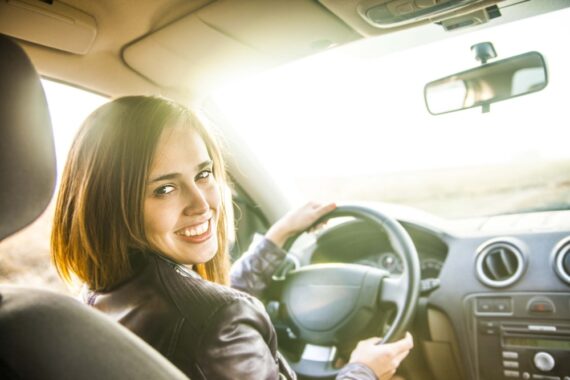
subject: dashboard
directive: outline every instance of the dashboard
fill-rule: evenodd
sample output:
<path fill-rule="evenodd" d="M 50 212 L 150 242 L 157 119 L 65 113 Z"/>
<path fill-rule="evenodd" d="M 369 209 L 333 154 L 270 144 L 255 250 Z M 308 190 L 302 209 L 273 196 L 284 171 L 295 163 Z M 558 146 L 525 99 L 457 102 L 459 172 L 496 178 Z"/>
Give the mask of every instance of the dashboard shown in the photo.
<path fill-rule="evenodd" d="M 368 266 L 374 267 L 385 270 L 392 274 L 401 274 L 403 270 L 403 264 L 398 254 L 388 251 L 370 255 L 354 261 L 353 263 Z M 438 278 L 443 265 L 443 261 L 437 258 L 424 257 L 420 254 L 420 259 L 421 279 L 431 279 Z"/>
<path fill-rule="evenodd" d="M 320 237 L 316 247 L 311 256 L 310 263 L 314 264 L 335 262 L 340 263 L 346 263 L 363 265 L 385 270 L 394 275 L 402 274 L 403 264 L 401 257 L 393 250 L 385 232 L 363 221 L 355 220 L 332 228 Z M 405 224 L 406 229 L 410 235 L 418 253 L 420 264 L 422 280 L 438 278 L 444 264 L 448 249 L 444 241 L 431 232 L 419 228 L 410 224 Z"/>
<path fill-rule="evenodd" d="M 420 361 L 431 370 L 432 376 L 425 379 L 507 380 L 512 378 L 531 379 L 570 380 L 570 303 L 570 211 L 557 211 L 507 215 L 437 223 L 423 217 L 395 216 L 411 237 L 416 248 L 421 266 L 422 283 L 437 284 L 426 291 L 423 285 L 415 322 L 411 329 L 416 341 L 422 341 L 415 350 L 421 352 Z M 402 261 L 384 231 L 362 220 L 352 220 L 330 227 L 319 235 L 311 251 L 303 257 L 305 264 L 332 263 L 346 263 L 370 266 L 385 270 L 395 275 L 402 273 Z"/>

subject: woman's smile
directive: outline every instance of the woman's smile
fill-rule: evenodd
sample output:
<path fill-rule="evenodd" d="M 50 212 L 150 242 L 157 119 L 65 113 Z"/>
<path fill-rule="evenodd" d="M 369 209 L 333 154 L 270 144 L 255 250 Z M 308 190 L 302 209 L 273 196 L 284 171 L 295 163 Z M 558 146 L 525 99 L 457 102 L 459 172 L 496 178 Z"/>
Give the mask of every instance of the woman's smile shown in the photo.
<path fill-rule="evenodd" d="M 197 225 L 185 227 L 175 232 L 175 234 L 181 237 L 185 241 L 192 243 L 200 243 L 207 240 L 211 237 L 211 218 L 206 221 Z"/>

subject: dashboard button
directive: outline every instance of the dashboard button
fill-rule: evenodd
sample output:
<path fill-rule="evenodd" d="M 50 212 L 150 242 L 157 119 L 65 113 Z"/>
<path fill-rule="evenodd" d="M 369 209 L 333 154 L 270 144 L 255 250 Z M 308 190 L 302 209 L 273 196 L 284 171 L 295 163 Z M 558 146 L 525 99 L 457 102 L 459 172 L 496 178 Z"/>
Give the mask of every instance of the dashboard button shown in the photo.
<path fill-rule="evenodd" d="M 534 355 L 533 361 L 536 368 L 540 370 L 540 371 L 547 372 L 552 370 L 556 364 L 554 358 L 549 353 L 545 352 L 539 352 Z M 533 377 L 534 379 L 534 374 Z"/>
<path fill-rule="evenodd" d="M 551 301 L 547 299 L 541 298 L 542 299 L 531 300 L 528 305 L 528 308 L 529 312 L 534 313 L 553 313 L 554 311 L 554 305 Z"/>
<path fill-rule="evenodd" d="M 506 299 L 499 299 L 494 301 L 494 311 L 501 313 L 508 313 L 512 312 L 511 304 L 510 300 Z"/>
<path fill-rule="evenodd" d="M 519 378 L 520 376 L 520 375 L 519 371 L 508 370 L 504 370 L 504 376 L 508 378 Z"/>
<path fill-rule="evenodd" d="M 493 300 L 489 299 L 478 299 L 477 302 L 477 311 L 480 312 L 490 312 L 494 311 L 494 305 Z"/>
<path fill-rule="evenodd" d="M 505 359 L 518 359 L 519 355 L 517 352 L 509 351 L 503 351 L 502 353 L 502 357 Z"/>
<path fill-rule="evenodd" d="M 515 361 L 503 361 L 503 366 L 506 368 L 519 368 L 519 363 Z"/>
<path fill-rule="evenodd" d="M 497 322 L 489 321 L 480 321 L 479 324 L 479 331 L 481 335 L 496 335 L 498 332 L 498 324 Z"/>
<path fill-rule="evenodd" d="M 479 323 L 481 328 L 496 328 L 498 327 L 498 323 L 493 321 L 480 321 Z"/>
<path fill-rule="evenodd" d="M 554 376 L 541 375 L 533 374 L 532 377 L 533 380 L 561 380 L 560 377 Z"/>

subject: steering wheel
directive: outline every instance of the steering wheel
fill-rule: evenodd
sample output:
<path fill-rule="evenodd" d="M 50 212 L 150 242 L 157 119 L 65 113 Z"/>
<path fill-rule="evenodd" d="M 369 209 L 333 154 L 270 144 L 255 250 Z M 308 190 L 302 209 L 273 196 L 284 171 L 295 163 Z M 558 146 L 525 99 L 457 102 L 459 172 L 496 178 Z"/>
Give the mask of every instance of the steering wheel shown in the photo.
<path fill-rule="evenodd" d="M 283 340 L 288 341 L 289 349 L 281 351 L 297 374 L 311 378 L 326 378 L 336 376 L 340 369 L 334 365 L 336 348 L 354 344 L 360 340 L 376 334 L 385 326 L 390 314 L 393 319 L 383 338 L 382 343 L 398 339 L 403 335 L 414 314 L 419 294 L 420 266 L 415 246 L 405 229 L 395 220 L 382 212 L 363 205 L 340 205 L 333 211 L 317 221 L 315 225 L 336 217 L 352 217 L 370 222 L 381 231 L 385 231 L 394 249 L 403 260 L 403 274 L 394 277 L 384 270 L 372 267 L 350 264 L 316 264 L 308 265 L 274 276 L 274 281 L 269 287 L 266 305 L 279 335 L 280 347 Z M 288 242 L 287 247 L 297 240 L 301 233 Z"/>

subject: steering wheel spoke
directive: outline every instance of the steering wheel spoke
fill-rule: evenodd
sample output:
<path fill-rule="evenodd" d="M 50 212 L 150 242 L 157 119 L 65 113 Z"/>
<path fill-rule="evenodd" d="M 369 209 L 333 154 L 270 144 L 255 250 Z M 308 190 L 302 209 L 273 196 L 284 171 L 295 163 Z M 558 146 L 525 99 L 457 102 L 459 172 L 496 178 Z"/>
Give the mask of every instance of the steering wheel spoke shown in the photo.
<path fill-rule="evenodd" d="M 379 300 L 381 304 L 388 304 L 395 305 L 398 310 L 406 306 L 402 303 L 405 301 L 407 289 L 406 290 L 407 282 L 403 276 L 389 276 L 382 279 L 381 291 L 379 295 Z"/>
<path fill-rule="evenodd" d="M 306 344 L 301 359 L 301 363 L 303 363 L 304 369 L 300 372 L 309 373 L 317 373 L 323 375 L 334 376 L 338 370 L 334 365 L 334 361 L 336 360 L 337 350 L 335 346 L 319 346 L 308 344 Z"/>

